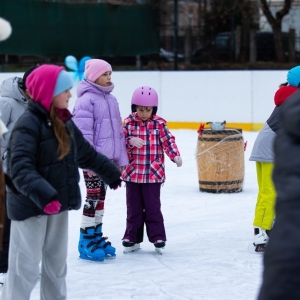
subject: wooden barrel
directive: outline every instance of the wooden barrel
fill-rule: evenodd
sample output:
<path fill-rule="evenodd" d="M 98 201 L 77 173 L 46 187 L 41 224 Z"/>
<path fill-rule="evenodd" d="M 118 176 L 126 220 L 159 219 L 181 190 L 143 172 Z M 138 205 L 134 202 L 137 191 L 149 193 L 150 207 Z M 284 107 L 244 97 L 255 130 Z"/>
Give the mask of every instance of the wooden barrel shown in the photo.
<path fill-rule="evenodd" d="M 242 191 L 244 178 L 244 142 L 241 129 L 226 128 L 222 130 L 217 130 L 205 129 L 198 135 L 197 154 L 198 178 L 200 191 L 214 193 L 233 193 Z"/>

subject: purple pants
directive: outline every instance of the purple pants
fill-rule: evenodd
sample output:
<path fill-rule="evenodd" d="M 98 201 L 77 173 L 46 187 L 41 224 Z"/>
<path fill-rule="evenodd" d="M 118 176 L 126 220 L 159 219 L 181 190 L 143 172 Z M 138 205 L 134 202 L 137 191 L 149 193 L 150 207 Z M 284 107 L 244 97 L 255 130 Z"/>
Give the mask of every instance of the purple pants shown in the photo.
<path fill-rule="evenodd" d="M 151 243 L 160 240 L 166 241 L 166 236 L 163 217 L 161 210 L 160 193 L 161 183 L 136 183 L 126 182 L 126 191 L 127 213 L 127 217 L 126 230 L 123 239 L 127 239 L 132 242 L 139 243 L 143 242 L 144 223 L 145 224 L 148 238 Z"/>

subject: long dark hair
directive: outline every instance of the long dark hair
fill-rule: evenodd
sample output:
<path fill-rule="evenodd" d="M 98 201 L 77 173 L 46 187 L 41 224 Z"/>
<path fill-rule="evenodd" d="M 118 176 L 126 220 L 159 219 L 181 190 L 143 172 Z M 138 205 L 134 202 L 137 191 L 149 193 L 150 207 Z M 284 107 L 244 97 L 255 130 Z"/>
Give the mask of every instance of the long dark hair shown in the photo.
<path fill-rule="evenodd" d="M 51 105 L 50 114 L 50 120 L 51 120 L 55 135 L 58 141 L 58 147 L 57 151 L 59 155 L 58 159 L 62 159 L 68 154 L 70 150 L 71 140 L 64 123 L 61 121 L 56 112 L 53 105 Z"/>

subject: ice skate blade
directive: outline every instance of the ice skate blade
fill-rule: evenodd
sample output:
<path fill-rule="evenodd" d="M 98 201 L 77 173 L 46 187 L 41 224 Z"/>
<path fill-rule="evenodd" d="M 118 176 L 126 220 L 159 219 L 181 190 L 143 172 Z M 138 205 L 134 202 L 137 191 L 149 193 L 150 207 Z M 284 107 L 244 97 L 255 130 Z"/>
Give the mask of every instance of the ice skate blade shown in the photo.
<path fill-rule="evenodd" d="M 157 248 L 155 247 L 156 252 L 160 254 L 161 256 L 163 253 L 162 249 L 165 249 L 163 248 Z"/>
<path fill-rule="evenodd" d="M 115 255 L 107 254 L 105 257 L 105 259 L 115 259 L 116 257 L 116 253 Z"/>
<path fill-rule="evenodd" d="M 95 261 L 102 261 L 100 262 L 104 261 L 104 257 L 95 258 L 91 257 L 86 254 L 82 253 L 81 252 L 79 257 L 82 258 L 80 259 Z"/>
<path fill-rule="evenodd" d="M 255 252 L 261 252 L 261 253 L 265 252 L 267 245 L 268 244 L 257 244 L 257 246 L 254 242 L 253 244 L 255 247 Z"/>
<path fill-rule="evenodd" d="M 140 246 L 140 244 L 134 244 L 133 246 L 129 247 L 124 247 L 123 252 L 125 254 L 126 254 L 130 253 L 135 252 L 141 249 Z"/>

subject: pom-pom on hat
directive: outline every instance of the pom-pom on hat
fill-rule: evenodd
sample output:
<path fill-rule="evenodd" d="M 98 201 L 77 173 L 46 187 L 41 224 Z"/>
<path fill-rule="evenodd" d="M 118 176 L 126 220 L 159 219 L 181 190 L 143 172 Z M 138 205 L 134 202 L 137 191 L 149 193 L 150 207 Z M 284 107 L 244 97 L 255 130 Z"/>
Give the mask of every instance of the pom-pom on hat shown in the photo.
<path fill-rule="evenodd" d="M 288 84 L 295 87 L 300 87 L 300 66 L 296 66 L 288 71 L 287 78 Z"/>
<path fill-rule="evenodd" d="M 86 78 L 87 79 L 92 82 L 94 82 L 103 74 L 108 71 L 112 71 L 112 68 L 110 64 L 103 60 L 99 59 L 90 59 L 85 62 L 85 69 L 84 74 Z"/>
<path fill-rule="evenodd" d="M 11 35 L 12 31 L 12 29 L 10 23 L 6 20 L 2 18 L 0 18 L 0 41 L 4 41 L 5 40 Z"/>
<path fill-rule="evenodd" d="M 73 87 L 73 83 L 72 79 L 70 75 L 67 71 L 63 70 L 59 73 L 59 74 L 57 79 L 53 96 L 54 97 L 67 90 Z"/>

